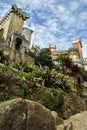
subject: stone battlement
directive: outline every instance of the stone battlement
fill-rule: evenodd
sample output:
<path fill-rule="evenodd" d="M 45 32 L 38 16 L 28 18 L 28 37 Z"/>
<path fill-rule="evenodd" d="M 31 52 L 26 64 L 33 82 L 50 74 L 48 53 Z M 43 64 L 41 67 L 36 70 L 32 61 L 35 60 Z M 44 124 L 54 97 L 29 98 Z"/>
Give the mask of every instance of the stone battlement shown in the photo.
<path fill-rule="evenodd" d="M 26 12 L 22 11 L 22 9 L 17 7 L 15 4 L 13 5 L 12 6 L 10 10 L 9 8 L 9 10 L 5 15 L 0 22 L 0 24 L 4 22 L 5 20 L 10 14 L 11 13 L 13 12 L 14 13 L 21 17 L 22 17 L 23 20 L 25 20 L 29 18 L 28 16 L 27 18 Z"/>

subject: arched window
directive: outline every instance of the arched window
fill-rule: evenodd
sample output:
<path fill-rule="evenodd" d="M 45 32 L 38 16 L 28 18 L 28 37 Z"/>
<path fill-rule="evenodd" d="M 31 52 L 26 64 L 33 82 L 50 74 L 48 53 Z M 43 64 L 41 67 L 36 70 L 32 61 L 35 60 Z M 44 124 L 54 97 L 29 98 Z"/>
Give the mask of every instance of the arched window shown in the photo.
<path fill-rule="evenodd" d="M 16 50 L 20 50 L 20 47 L 22 43 L 22 40 L 20 38 L 16 38 L 16 42 L 15 47 Z"/>
<path fill-rule="evenodd" d="M 0 29 L 0 38 L 3 37 L 4 29 L 2 29 L 4 28 Z"/>

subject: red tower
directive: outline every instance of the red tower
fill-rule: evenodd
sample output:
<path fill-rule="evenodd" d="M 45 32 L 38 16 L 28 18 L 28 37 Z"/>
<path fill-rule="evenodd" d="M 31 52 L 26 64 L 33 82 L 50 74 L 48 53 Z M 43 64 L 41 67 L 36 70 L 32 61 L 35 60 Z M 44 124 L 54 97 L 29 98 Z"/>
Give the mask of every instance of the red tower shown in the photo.
<path fill-rule="evenodd" d="M 82 47 L 81 38 L 78 38 L 78 40 L 72 42 L 72 46 L 78 48 L 78 52 L 79 58 L 80 59 L 82 60 L 83 58 L 82 51 Z"/>
<path fill-rule="evenodd" d="M 50 44 L 48 48 L 51 50 L 49 51 L 55 51 L 56 49 L 56 45 L 51 46 Z"/>

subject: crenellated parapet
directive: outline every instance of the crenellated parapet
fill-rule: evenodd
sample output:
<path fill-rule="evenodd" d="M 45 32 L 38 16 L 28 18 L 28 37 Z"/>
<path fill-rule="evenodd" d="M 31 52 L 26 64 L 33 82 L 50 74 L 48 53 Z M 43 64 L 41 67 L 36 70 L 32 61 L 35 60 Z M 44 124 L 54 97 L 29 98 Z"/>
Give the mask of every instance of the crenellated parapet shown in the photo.
<path fill-rule="evenodd" d="M 72 46 L 78 49 L 78 51 L 79 59 L 83 60 L 82 47 L 81 38 L 76 39 L 78 40 L 72 42 Z"/>
<path fill-rule="evenodd" d="M 29 18 L 26 14 L 26 12 L 22 11 L 22 9 L 17 7 L 14 3 L 11 8 L 5 15 L 0 22 L 1 25 L 5 20 L 6 18 L 7 20 L 7 18 L 12 12 L 16 14 L 24 20 L 28 19 Z"/>
<path fill-rule="evenodd" d="M 14 4 L 13 6 L 12 4 L 11 11 L 15 13 L 21 17 L 24 19 L 22 20 L 25 20 L 29 18 L 28 16 L 27 18 L 26 12 L 23 12 L 21 8 L 19 8 Z"/>
<path fill-rule="evenodd" d="M 9 37 L 11 34 L 12 33 L 15 31 L 22 34 L 24 21 L 28 18 L 25 11 L 24 13 L 21 8 L 17 7 L 15 4 L 11 6 L 11 7 L 5 15 L 0 22 L 0 37 L 3 37 L 7 43 Z"/>

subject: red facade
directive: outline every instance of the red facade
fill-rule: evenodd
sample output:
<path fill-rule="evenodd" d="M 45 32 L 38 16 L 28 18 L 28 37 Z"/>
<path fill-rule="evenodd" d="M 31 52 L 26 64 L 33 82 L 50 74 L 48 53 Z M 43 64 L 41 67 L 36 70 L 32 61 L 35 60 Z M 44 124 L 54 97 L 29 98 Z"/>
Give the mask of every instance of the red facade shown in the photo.
<path fill-rule="evenodd" d="M 82 45 L 80 40 L 79 40 L 75 42 L 73 42 L 73 47 L 79 48 L 78 49 L 79 60 L 80 59 L 82 59 L 83 58 L 82 53 Z"/>

